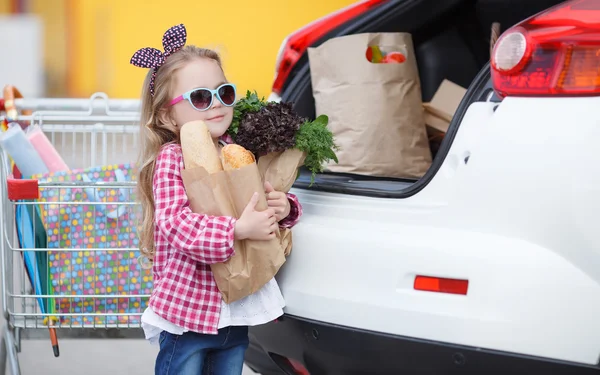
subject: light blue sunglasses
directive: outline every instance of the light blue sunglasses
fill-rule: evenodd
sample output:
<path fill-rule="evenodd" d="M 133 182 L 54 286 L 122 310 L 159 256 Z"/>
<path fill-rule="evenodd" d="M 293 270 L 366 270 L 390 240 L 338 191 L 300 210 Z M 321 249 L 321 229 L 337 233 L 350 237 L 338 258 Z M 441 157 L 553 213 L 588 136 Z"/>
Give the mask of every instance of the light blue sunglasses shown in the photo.
<path fill-rule="evenodd" d="M 186 99 L 191 104 L 193 108 L 199 111 L 205 111 L 211 108 L 213 102 L 213 98 L 216 96 L 219 101 L 225 106 L 229 107 L 235 105 L 236 93 L 236 86 L 230 83 L 226 83 L 213 90 L 206 88 L 195 88 L 173 99 L 170 103 L 171 106 L 176 104 Z"/>

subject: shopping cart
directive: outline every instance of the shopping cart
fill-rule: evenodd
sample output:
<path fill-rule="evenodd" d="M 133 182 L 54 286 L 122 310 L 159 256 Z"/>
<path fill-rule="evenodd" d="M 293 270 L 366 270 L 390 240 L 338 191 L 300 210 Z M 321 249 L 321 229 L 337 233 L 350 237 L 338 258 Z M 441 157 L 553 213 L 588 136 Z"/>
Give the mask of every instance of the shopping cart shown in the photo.
<path fill-rule="evenodd" d="M 54 334 L 61 338 L 141 338 L 140 317 L 147 304 L 152 281 L 150 272 L 140 260 L 136 241 L 134 216 L 139 208 L 135 201 L 135 179 L 111 181 L 93 179 L 107 169 L 115 173 L 119 165 L 134 165 L 139 143 L 139 100 L 109 100 L 105 94 L 99 93 L 87 99 L 16 99 L 14 103 L 19 111 L 16 121 L 40 126 L 72 171 L 81 172 L 26 180 L 13 178 L 11 162 L 6 152 L 0 152 L 0 227 L 1 273 L 2 299 L 5 323 L 0 350 L 0 374 L 4 374 L 7 361 L 12 374 L 21 374 L 18 359 L 22 339 L 52 338 L 56 356 L 60 355 Z M 87 169 L 101 166 L 105 169 Z M 128 169 L 130 177 L 135 174 Z"/>

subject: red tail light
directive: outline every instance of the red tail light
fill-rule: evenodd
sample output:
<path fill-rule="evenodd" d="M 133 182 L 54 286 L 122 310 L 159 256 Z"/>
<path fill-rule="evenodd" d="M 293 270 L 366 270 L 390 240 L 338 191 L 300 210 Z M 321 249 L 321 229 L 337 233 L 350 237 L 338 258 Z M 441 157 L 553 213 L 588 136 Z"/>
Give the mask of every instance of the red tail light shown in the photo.
<path fill-rule="evenodd" d="M 272 88 L 274 92 L 280 95 L 284 85 L 291 71 L 305 51 L 318 40 L 332 30 L 350 20 L 387 1 L 388 0 L 364 0 L 359 2 L 320 19 L 306 26 L 292 34 L 283 42 L 276 64 L 276 77 Z"/>
<path fill-rule="evenodd" d="M 600 0 L 571 0 L 549 9 L 507 30 L 499 39 L 494 48 L 491 60 L 491 70 L 494 87 L 499 96 L 585 96 L 600 95 Z"/>
<path fill-rule="evenodd" d="M 432 292 L 454 294 L 467 295 L 469 282 L 468 280 L 443 278 L 417 275 L 414 281 L 414 288 L 415 290 Z"/>

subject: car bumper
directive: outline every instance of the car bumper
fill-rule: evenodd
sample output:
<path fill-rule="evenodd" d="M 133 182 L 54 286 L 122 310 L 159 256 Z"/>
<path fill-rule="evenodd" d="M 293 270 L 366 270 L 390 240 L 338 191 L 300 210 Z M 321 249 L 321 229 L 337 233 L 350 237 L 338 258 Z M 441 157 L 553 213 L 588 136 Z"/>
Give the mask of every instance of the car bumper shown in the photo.
<path fill-rule="evenodd" d="M 376 375 L 405 373 L 410 374 L 481 374 L 485 373 L 510 374 L 595 374 L 600 373 L 600 367 L 513 354 L 410 338 L 388 335 L 306 320 L 290 316 L 285 316 L 275 322 L 249 329 L 251 344 L 246 355 L 247 364 L 254 370 L 264 375 L 287 374 L 296 374 L 285 359 L 291 359 L 302 364 L 311 375 L 328 374 Z"/>

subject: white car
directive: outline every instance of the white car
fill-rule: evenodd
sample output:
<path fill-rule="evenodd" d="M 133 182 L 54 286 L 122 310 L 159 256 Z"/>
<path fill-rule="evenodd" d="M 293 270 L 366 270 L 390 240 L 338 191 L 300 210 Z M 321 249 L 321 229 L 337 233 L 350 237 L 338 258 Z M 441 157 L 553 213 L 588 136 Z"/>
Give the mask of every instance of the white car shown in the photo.
<path fill-rule="evenodd" d="M 293 189 L 304 206 L 304 216 L 294 230 L 294 251 L 278 277 L 287 304 L 285 316 L 276 322 L 251 329 L 251 345 L 247 353 L 247 364 L 257 372 L 269 374 L 583 374 L 600 372 L 600 226 L 600 152 L 596 147 L 600 132 L 600 0 L 545 1 L 507 0 L 362 1 L 291 35 L 282 46 L 272 99 L 295 102 L 295 109 L 307 117 L 315 116 L 306 48 L 335 36 L 374 31 L 410 31 L 415 41 L 424 99 L 428 101 L 444 78 L 469 88 L 429 171 L 418 181 L 323 174 L 310 189 L 308 174 L 302 175 Z M 496 20 L 505 27 L 489 62 L 489 25 Z"/>

